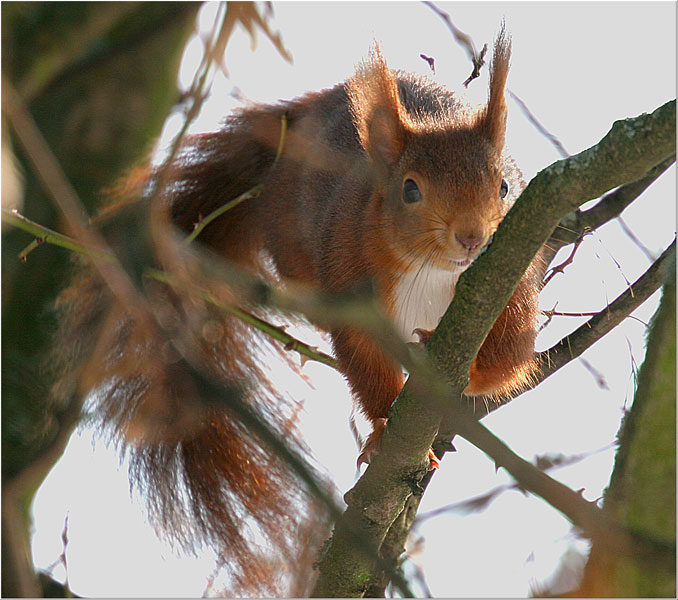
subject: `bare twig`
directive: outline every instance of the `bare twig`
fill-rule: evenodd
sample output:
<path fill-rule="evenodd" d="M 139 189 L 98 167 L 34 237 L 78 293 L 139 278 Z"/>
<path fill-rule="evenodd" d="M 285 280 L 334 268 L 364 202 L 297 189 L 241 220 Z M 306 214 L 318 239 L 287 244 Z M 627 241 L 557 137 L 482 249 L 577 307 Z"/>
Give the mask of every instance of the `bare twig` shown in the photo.
<path fill-rule="evenodd" d="M 260 184 L 248 190 L 234 199 L 219 207 L 195 224 L 193 231 L 184 239 L 184 243 L 188 244 L 197 238 L 207 225 L 226 212 L 244 201 L 256 198 L 260 195 L 264 186 Z"/>
<path fill-rule="evenodd" d="M 194 286 L 192 291 L 211 304 L 236 317 L 245 323 L 283 344 L 285 350 L 296 352 L 306 359 L 316 361 L 337 369 L 337 364 L 334 358 L 310 346 L 287 333 L 283 327 L 275 326 L 256 316 L 235 306 L 222 302 L 211 294 Z M 171 276 L 161 271 L 149 268 L 145 270 L 146 276 L 162 282 L 172 286 L 178 285 Z"/>
<path fill-rule="evenodd" d="M 596 205 L 586 211 L 576 210 L 562 219 L 547 243 L 547 250 L 545 258 L 548 263 L 562 246 L 572 243 L 586 230 L 595 230 L 609 221 L 617 217 L 675 162 L 675 153 L 652 168 L 637 180 L 620 186 L 604 195 Z"/>
<path fill-rule="evenodd" d="M 184 243 L 187 244 L 192 242 L 195 238 L 199 236 L 206 226 L 217 218 L 241 203 L 246 200 L 254 199 L 260 195 L 263 190 L 263 184 L 259 184 L 218 208 L 208 215 L 200 220 L 195 226 L 193 231 L 185 238 Z M 284 114 L 281 120 L 281 133 L 278 148 L 273 162 L 272 167 L 277 164 L 283 152 L 287 129 L 287 118 Z"/>
<path fill-rule="evenodd" d="M 554 316 L 578 317 L 591 316 L 595 316 L 599 314 L 598 312 L 561 312 L 554 310 L 542 310 L 541 313 L 546 316 L 550 318 Z"/>
<path fill-rule="evenodd" d="M 621 215 L 618 215 L 616 219 L 619 224 L 624 232 L 629 238 L 645 255 L 650 261 L 654 261 L 657 257 L 647 248 L 629 227 Z"/>
<path fill-rule="evenodd" d="M 675 546 L 649 537 L 640 535 L 622 526 L 593 502 L 586 501 L 582 495 L 550 477 L 530 463 L 517 455 L 503 442 L 488 430 L 478 421 L 463 419 L 459 421 L 458 433 L 493 459 L 498 467 L 503 467 L 526 489 L 544 499 L 584 532 L 591 539 L 616 555 L 626 556 L 647 562 L 667 564 L 675 568 Z"/>
<path fill-rule="evenodd" d="M 47 243 L 64 248 L 82 255 L 91 257 L 95 255 L 99 259 L 105 262 L 117 262 L 115 256 L 109 252 L 98 248 L 92 248 L 80 243 L 74 238 L 61 234 L 37 223 L 27 218 L 19 213 L 15 210 L 2 209 L 2 221 L 8 224 L 21 229 L 35 236 L 36 240 L 40 240 L 37 244 L 29 246 L 20 253 L 19 259 L 25 261 L 30 250 L 34 247 L 43 243 Z"/>
<path fill-rule="evenodd" d="M 573 359 L 578 357 L 595 342 L 615 327 L 650 296 L 663 285 L 669 271 L 675 263 L 675 240 L 643 275 L 615 300 L 572 333 L 548 350 L 541 353 L 543 368 L 537 379 L 537 384 L 550 376 Z"/>
<path fill-rule="evenodd" d="M 547 130 L 543 124 L 537 119 L 527 106 L 524 101 L 513 92 L 511 90 L 507 89 L 508 94 L 518 105 L 525 116 L 535 127 L 541 134 L 545 136 L 556 149 L 563 158 L 570 156 L 569 152 L 565 148 L 564 146 L 556 136 Z"/>
<path fill-rule="evenodd" d="M 465 514 L 485 509 L 493 500 L 506 491 L 520 489 L 520 485 L 516 483 L 498 485 L 484 494 L 440 507 L 418 515 L 415 520 L 414 527 L 418 527 L 426 521 L 444 514 L 455 512 Z M 564 468 L 574 465 L 588 458 L 616 447 L 619 443 L 616 441 L 594 451 L 567 456 L 560 455 L 554 459 L 548 456 L 537 456 L 533 462 L 537 468 L 546 471 Z"/>
<path fill-rule="evenodd" d="M 418 55 L 427 63 L 433 74 L 435 74 L 435 59 L 426 55 L 422 53 L 422 54 Z"/>
<path fill-rule="evenodd" d="M 575 241 L 570 255 L 560 264 L 554 267 L 550 268 L 550 271 L 544 280 L 543 285 L 546 286 L 553 277 L 558 273 L 563 273 L 566 266 L 571 264 L 578 249 L 585 237 L 591 233 L 589 229 L 585 228 L 581 235 Z"/>
<path fill-rule="evenodd" d="M 310 346 L 287 333 L 283 327 L 273 325 L 262 319 L 235 306 L 222 302 L 209 293 L 201 291 L 196 287 L 193 291 L 199 294 L 201 298 L 234 316 L 256 329 L 266 334 L 284 345 L 285 350 L 296 352 L 306 359 L 317 361 L 336 369 L 337 365 L 334 358 Z M 74 239 L 49 229 L 27 218 L 15 211 L 2 209 L 2 221 L 34 235 L 44 243 L 55 245 L 88 257 L 97 252 L 102 261 L 118 262 L 112 254 L 96 249 L 89 248 L 79 243 Z M 146 268 L 144 272 L 146 276 L 172 286 L 178 285 L 168 274 L 156 269 Z"/>
<path fill-rule="evenodd" d="M 580 355 L 579 360 L 580 364 L 592 375 L 597 385 L 601 389 L 608 390 L 610 389 L 603 374 L 597 369 L 587 360 Z"/>
<path fill-rule="evenodd" d="M 486 43 L 478 54 L 474 44 L 472 38 L 454 25 L 449 14 L 441 9 L 433 2 L 429 1 L 423 2 L 444 21 L 456 41 L 461 47 L 465 49 L 473 65 L 473 70 L 469 77 L 463 83 L 464 87 L 468 87 L 469 83 L 480 75 L 480 70 L 485 63 L 484 59 L 488 48 Z"/>

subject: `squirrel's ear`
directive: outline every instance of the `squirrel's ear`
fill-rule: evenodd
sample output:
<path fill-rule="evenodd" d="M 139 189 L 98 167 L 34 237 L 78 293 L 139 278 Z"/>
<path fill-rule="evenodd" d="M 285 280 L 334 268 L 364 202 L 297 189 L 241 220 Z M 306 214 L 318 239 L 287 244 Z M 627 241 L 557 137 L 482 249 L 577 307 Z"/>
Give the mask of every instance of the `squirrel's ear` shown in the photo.
<path fill-rule="evenodd" d="M 490 72 L 489 99 L 486 107 L 479 116 L 478 126 L 486 135 L 494 147 L 500 152 L 504 145 L 506 125 L 507 109 L 505 90 L 511 54 L 511 41 L 509 36 L 506 32 L 503 22 L 496 40 Z"/>
<path fill-rule="evenodd" d="M 400 102 L 396 78 L 388 68 L 377 45 L 369 61 L 361 65 L 354 76 L 347 82 L 346 89 L 349 98 L 354 121 L 361 144 L 375 164 L 386 167 L 392 167 L 396 164 L 403 152 L 409 127 L 409 117 Z"/>

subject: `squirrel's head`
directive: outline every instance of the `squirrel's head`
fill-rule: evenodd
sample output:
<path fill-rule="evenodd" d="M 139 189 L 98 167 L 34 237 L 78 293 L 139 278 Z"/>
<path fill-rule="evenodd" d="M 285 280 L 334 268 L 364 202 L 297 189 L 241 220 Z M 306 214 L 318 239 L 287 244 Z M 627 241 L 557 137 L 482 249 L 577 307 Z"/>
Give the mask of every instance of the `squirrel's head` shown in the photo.
<path fill-rule="evenodd" d="M 489 99 L 483 108 L 474 112 L 459 105 L 435 109 L 415 97 L 405 100 L 399 91 L 398 75 L 389 70 L 377 47 L 368 63 L 362 66 L 350 81 L 347 88 L 360 141 L 373 166 L 376 200 L 383 203 L 383 227 L 387 229 L 394 254 L 417 269 L 425 260 L 438 267 L 453 271 L 463 270 L 488 242 L 509 207 L 509 186 L 503 172 L 504 161 L 502 157 L 506 123 L 505 86 L 510 56 L 510 41 L 502 28 L 495 44 L 490 72 Z"/>

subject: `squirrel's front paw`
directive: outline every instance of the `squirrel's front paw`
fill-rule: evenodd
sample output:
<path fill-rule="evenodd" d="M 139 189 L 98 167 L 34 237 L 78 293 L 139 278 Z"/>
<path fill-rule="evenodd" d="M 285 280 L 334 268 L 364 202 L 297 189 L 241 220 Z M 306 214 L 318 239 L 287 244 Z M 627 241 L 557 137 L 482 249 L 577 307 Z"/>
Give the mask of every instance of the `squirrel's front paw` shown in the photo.
<path fill-rule="evenodd" d="M 357 467 L 359 471 L 362 464 L 367 464 L 371 463 L 373 457 L 379 453 L 381 444 L 381 438 L 387 423 L 387 419 L 379 419 L 374 422 L 374 428 L 372 432 L 368 437 L 364 443 L 357 461 Z M 430 464 L 428 470 L 438 469 L 440 465 L 439 460 L 432 449 L 429 449 L 428 456 Z"/>

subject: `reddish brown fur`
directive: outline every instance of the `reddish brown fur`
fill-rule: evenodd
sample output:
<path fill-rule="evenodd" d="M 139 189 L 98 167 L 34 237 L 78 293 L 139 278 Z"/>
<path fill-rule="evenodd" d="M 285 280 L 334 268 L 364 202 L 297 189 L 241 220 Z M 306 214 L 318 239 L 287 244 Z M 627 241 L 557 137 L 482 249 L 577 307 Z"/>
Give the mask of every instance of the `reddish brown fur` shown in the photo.
<path fill-rule="evenodd" d="M 278 276 L 329 291 L 342 291 L 371 280 L 385 309 L 396 316 L 399 278 L 420 263 L 443 268 L 475 256 L 499 224 L 510 204 L 498 198 L 502 176 L 510 181 L 514 200 L 523 184 L 511 160 L 503 156 L 506 107 L 504 92 L 511 45 L 502 31 L 495 47 L 487 108 L 474 114 L 440 86 L 389 70 L 378 51 L 347 83 L 276 106 L 254 106 L 234 113 L 219 132 L 191 137 L 173 168 L 163 198 L 170 204 L 173 223 L 188 233 L 200 219 L 256 185 L 263 184 L 262 195 L 237 206 L 206 227 L 197 240 L 226 259 L 270 278 L 261 254 L 271 257 Z M 63 299 L 71 308 L 64 318 L 62 338 L 73 345 L 61 362 L 70 365 L 59 386 L 60 395 L 100 388 L 98 416 L 133 453 L 133 475 L 147 488 L 156 520 L 187 545 L 204 538 L 218 548 L 240 586 L 252 585 L 251 594 L 263 591 L 254 585 L 264 577 L 241 531 L 243 516 L 252 517 L 274 546 L 292 553 L 295 521 L 289 519 L 294 490 L 288 468 L 268 452 L 229 409 L 201 400 L 201 389 L 192 367 L 172 354 L 159 322 L 183 324 L 182 338 L 209 376 L 246 391 L 253 406 L 268 417 L 280 432 L 294 428 L 256 360 L 257 348 L 244 324 L 213 311 L 184 290 L 153 289 L 150 298 L 162 317 L 132 316 L 126 307 L 118 306 L 93 272 L 86 270 Z M 533 355 L 540 266 L 534 262 L 483 345 L 471 369 L 468 393 L 501 395 L 527 384 L 536 367 Z M 331 332 L 337 358 L 361 410 L 379 429 L 403 383 L 403 371 L 365 334 L 348 326 Z M 411 205 L 402 201 L 403 182 L 409 178 L 419 186 L 423 200 Z M 274 165 L 284 115 L 289 123 L 284 152 Z M 470 240 L 477 245 L 468 251 L 460 240 Z M 188 490 L 188 501 L 181 498 L 180 483 Z"/>

